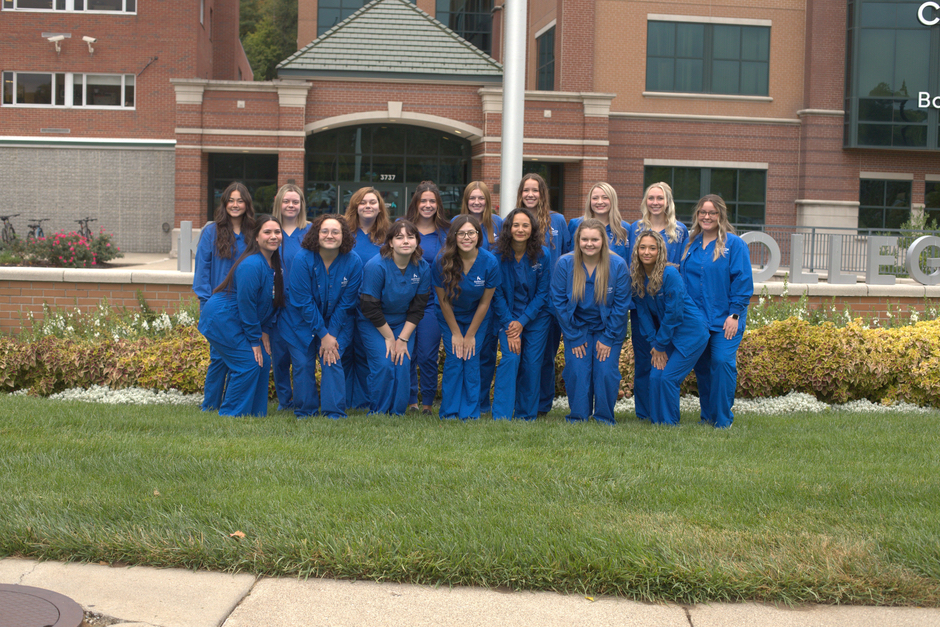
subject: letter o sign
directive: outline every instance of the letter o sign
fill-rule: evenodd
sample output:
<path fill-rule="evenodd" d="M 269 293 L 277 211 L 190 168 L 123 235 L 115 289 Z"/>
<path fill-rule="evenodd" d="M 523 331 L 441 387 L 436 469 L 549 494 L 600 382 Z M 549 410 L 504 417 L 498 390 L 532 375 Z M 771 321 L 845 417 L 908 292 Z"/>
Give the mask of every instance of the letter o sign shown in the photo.
<path fill-rule="evenodd" d="M 924 2 L 919 8 L 917 13 L 919 21 L 923 24 L 928 26 L 932 26 L 940 22 L 940 17 L 937 16 L 937 12 L 940 11 L 940 4 L 930 1 L 928 2 Z M 934 10 L 934 19 L 928 20 L 925 15 L 925 11 L 928 7 Z"/>

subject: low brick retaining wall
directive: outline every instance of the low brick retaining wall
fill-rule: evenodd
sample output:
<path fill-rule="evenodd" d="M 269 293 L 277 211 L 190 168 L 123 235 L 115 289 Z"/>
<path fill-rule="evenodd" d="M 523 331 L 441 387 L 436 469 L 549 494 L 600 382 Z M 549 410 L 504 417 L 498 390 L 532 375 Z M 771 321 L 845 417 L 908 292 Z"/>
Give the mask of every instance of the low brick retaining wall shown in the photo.
<path fill-rule="evenodd" d="M 170 271 L 107 269 L 92 270 L 88 269 L 20 268 L 0 268 L 0 332 L 16 332 L 29 311 L 41 316 L 44 304 L 59 308 L 93 309 L 104 299 L 114 307 L 135 310 L 139 307 L 137 293 L 141 292 L 148 305 L 155 310 L 175 312 L 181 302 L 185 302 L 194 296 L 191 289 L 193 274 Z M 794 302 L 808 289 L 810 308 L 830 304 L 834 296 L 840 310 L 847 304 L 857 315 L 876 316 L 885 320 L 889 306 L 905 313 L 911 308 L 923 313 L 926 299 L 940 302 L 940 286 L 926 286 L 907 281 L 893 286 L 847 285 L 830 285 L 823 283 L 816 285 L 789 284 L 787 297 Z M 755 295 L 751 302 L 756 303 L 764 287 L 770 295 L 779 296 L 784 288 L 781 281 L 755 285 Z"/>

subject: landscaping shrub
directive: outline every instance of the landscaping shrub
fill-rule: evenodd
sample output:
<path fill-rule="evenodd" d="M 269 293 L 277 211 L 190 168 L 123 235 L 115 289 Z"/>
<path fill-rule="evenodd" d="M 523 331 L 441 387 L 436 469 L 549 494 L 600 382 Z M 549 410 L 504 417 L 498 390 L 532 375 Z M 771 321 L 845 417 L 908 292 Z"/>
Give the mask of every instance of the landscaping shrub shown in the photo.
<path fill-rule="evenodd" d="M 70 268 L 84 268 L 105 263 L 123 255 L 113 241 L 113 236 L 102 229 L 97 235 L 87 238 L 75 232 L 59 232 L 50 236 L 28 241 L 20 237 L 6 245 L 0 258 L 0 265 L 48 266 Z"/>

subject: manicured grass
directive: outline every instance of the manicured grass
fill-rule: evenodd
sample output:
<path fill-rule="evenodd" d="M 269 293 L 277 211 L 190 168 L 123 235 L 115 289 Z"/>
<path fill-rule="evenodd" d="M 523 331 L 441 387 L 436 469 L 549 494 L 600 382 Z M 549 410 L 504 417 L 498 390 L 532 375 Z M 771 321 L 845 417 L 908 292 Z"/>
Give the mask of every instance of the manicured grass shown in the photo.
<path fill-rule="evenodd" d="M 120 562 L 259 573 L 559 590 L 687 602 L 752 599 L 787 602 L 940 605 L 940 413 L 901 415 L 846 413 L 738 417 L 732 430 L 717 431 L 686 415 L 680 428 L 653 427 L 626 417 L 618 427 L 566 424 L 559 413 L 533 424 L 481 421 L 466 424 L 418 416 L 296 420 L 286 411 L 260 419 L 229 419 L 183 407 L 109 406 L 0 395 L 0 554 L 52 559 Z"/>

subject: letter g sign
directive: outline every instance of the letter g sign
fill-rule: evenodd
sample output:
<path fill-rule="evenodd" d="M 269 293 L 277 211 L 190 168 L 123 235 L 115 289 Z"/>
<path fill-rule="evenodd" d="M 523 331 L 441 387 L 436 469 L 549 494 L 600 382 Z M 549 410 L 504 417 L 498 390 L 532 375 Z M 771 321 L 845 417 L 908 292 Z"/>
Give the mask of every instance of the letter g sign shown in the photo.
<path fill-rule="evenodd" d="M 919 7 L 917 15 L 918 15 L 918 19 L 923 25 L 932 26 L 940 22 L 940 17 L 937 16 L 937 12 L 940 11 L 940 4 L 930 1 L 929 2 L 925 2 Z M 925 15 L 925 10 L 929 8 L 934 9 L 934 15 L 933 19 L 928 20 Z"/>

